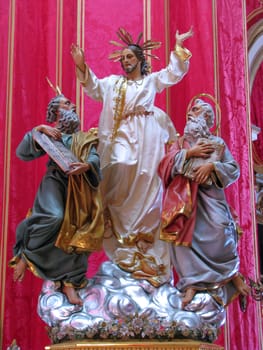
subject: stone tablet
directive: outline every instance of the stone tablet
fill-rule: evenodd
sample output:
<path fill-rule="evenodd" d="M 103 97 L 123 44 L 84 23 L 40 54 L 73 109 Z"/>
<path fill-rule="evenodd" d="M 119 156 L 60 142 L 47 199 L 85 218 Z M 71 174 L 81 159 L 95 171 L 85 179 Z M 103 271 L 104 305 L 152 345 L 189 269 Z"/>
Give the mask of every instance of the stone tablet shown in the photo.
<path fill-rule="evenodd" d="M 35 130 L 33 130 L 33 138 L 43 149 L 58 166 L 66 173 L 71 169 L 69 165 L 73 163 L 79 161 L 76 157 L 70 150 L 65 147 L 61 141 L 54 140 L 54 139 L 49 137 L 45 134 Z"/>

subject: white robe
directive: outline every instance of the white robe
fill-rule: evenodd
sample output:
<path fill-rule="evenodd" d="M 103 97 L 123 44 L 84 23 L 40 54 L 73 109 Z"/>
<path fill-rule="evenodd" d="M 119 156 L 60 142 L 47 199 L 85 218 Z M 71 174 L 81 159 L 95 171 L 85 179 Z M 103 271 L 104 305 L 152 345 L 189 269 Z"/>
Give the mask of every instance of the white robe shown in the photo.
<path fill-rule="evenodd" d="M 90 69 L 85 76 L 77 69 L 78 78 L 84 87 L 84 91 L 92 98 L 104 102 L 99 122 L 99 153 L 101 158 L 102 174 L 102 192 L 104 203 L 110 214 L 114 235 L 106 229 L 104 244 L 105 250 L 111 260 L 127 271 L 132 272 L 134 277 L 148 279 L 153 285 L 159 285 L 169 280 L 171 272 L 170 261 L 167 244 L 159 240 L 160 224 L 163 191 L 161 181 L 157 173 L 157 166 L 164 155 L 166 143 L 176 138 L 176 131 L 168 115 L 154 105 L 155 96 L 166 88 L 178 83 L 188 70 L 189 62 L 183 62 L 172 51 L 169 65 L 158 72 L 154 72 L 135 82 L 128 80 L 126 91 L 124 108 L 122 112 L 123 118 L 120 122 L 116 136 L 112 141 L 112 135 L 114 127 L 114 108 L 120 91 L 119 87 L 124 78 L 120 76 L 113 75 L 99 80 Z M 139 237 L 144 238 L 149 237 L 153 244 L 146 254 L 142 254 L 137 248 L 136 241 Z M 136 110 L 140 106 L 152 114 L 146 115 L 134 115 L 125 117 Z"/>

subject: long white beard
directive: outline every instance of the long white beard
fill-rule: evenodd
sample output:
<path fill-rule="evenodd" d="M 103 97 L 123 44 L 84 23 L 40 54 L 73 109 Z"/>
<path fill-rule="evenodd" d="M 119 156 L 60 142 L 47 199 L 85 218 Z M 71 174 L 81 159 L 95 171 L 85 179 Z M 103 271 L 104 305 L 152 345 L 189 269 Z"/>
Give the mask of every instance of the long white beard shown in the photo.
<path fill-rule="evenodd" d="M 205 118 L 201 115 L 201 116 L 189 119 L 184 129 L 184 134 L 186 139 L 192 142 L 196 142 L 199 138 L 208 138 L 211 134 L 207 125 Z"/>

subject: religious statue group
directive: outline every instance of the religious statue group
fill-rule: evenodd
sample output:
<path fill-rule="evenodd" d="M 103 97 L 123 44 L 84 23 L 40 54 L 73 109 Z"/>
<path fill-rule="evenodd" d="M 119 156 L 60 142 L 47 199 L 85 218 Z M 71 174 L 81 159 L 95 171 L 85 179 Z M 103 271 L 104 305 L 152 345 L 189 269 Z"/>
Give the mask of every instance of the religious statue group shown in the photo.
<path fill-rule="evenodd" d="M 247 297 L 251 291 L 239 269 L 240 263 L 237 248 L 240 232 L 236 216 L 226 200 L 224 189 L 239 179 L 240 169 L 224 140 L 210 132 L 215 123 L 215 113 L 211 104 L 199 98 L 195 99 L 187 112 L 187 119 L 183 135 L 179 137 L 169 116 L 154 104 L 156 94 L 180 82 L 188 72 L 191 54 L 183 42 L 193 36 L 193 30 L 180 34 L 178 30 L 175 35 L 176 43 L 167 66 L 159 71 L 151 72 L 146 56 L 156 57 L 150 52 L 160 46 L 159 42 L 148 40 L 143 43 L 141 33 L 136 40 L 122 27 L 116 32 L 119 40 L 111 42 L 119 48 L 108 57 L 121 64 L 123 75 L 112 75 L 99 79 L 86 62 L 83 50 L 76 45 L 72 44 L 71 53 L 76 69 L 77 78 L 88 96 L 103 103 L 98 127 L 82 132 L 75 105 L 60 92 L 48 103 L 46 120 L 49 124 L 41 124 L 28 131 L 15 152 L 20 159 L 27 161 L 48 155 L 47 169 L 36 194 L 33 205 L 26 217 L 17 227 L 14 254 L 10 264 L 14 269 L 14 281 L 22 281 L 27 269 L 44 280 L 38 306 L 38 314 L 52 328 L 60 329 L 52 339 L 56 341 L 68 339 L 67 330 L 85 331 L 85 337 L 96 338 L 104 323 L 137 318 L 169 323 L 169 328 L 179 326 L 184 329 L 200 331 L 194 338 L 206 339 L 200 329 L 213 326 L 217 331 L 224 322 L 224 309 L 236 296 Z M 88 255 L 103 248 L 109 260 L 103 263 L 94 278 L 87 279 Z M 121 339 L 133 337 L 122 330 Z M 186 337 L 193 337 L 186 332 Z"/>

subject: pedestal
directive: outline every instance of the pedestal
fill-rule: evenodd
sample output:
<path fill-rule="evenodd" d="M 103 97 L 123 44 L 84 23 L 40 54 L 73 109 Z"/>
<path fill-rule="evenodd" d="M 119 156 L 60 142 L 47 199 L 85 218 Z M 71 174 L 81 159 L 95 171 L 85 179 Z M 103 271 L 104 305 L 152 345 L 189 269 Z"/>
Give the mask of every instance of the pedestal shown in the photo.
<path fill-rule="evenodd" d="M 88 350 L 139 350 L 143 349 L 146 350 L 173 350 L 171 349 L 180 350 L 224 350 L 224 348 L 220 346 L 213 344 L 196 341 L 189 340 L 163 341 L 141 341 L 125 342 L 121 341 L 111 342 L 104 341 L 97 341 L 99 342 L 93 341 L 68 342 L 46 346 L 44 350 L 71 350 L 75 349 Z"/>

